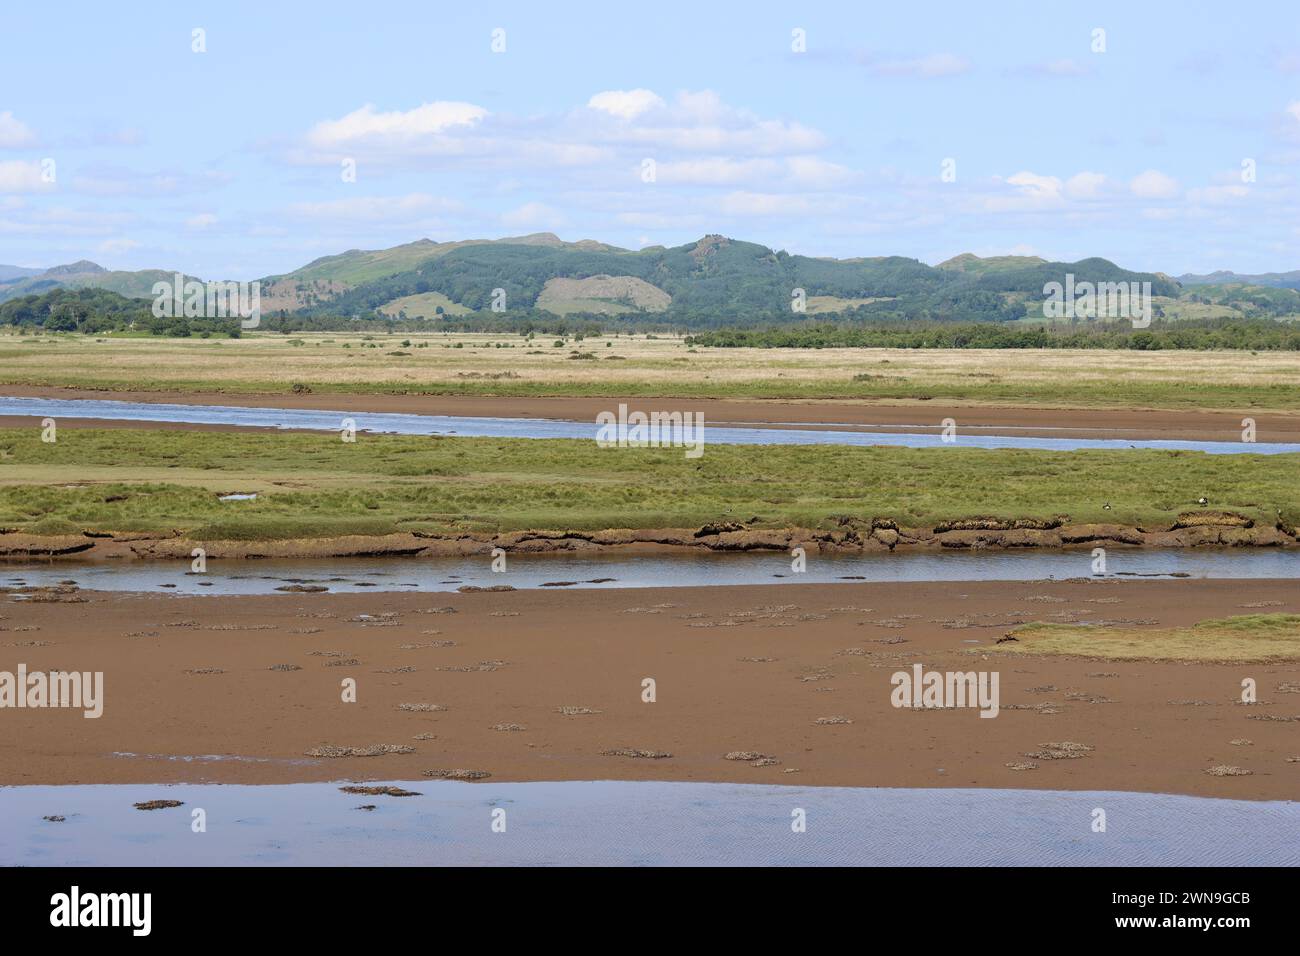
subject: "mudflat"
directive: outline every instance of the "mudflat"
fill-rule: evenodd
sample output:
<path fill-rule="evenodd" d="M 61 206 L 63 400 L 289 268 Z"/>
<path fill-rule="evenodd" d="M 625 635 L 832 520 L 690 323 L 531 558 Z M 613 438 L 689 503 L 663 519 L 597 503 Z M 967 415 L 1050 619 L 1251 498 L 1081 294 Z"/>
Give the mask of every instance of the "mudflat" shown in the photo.
<path fill-rule="evenodd" d="M 237 407 L 308 409 L 451 416 L 543 419 L 594 422 L 597 414 L 626 403 L 631 410 L 702 413 L 707 424 L 739 427 L 844 428 L 860 431 L 901 432 L 940 432 L 944 418 L 952 418 L 962 429 L 986 430 L 991 434 L 1099 439 L 1241 441 L 1243 417 L 1255 419 L 1257 442 L 1300 443 L 1300 413 L 1128 408 L 1082 408 L 956 403 L 942 401 L 746 400 L 628 397 L 532 397 L 326 393 L 316 394 L 260 394 L 178 391 L 112 391 L 42 386 L 4 385 L 0 391 L 5 396 L 233 406 Z M 196 426 L 135 422 L 122 424 L 127 427 L 224 429 L 229 426 Z M 8 417 L 0 425 L 30 424 L 32 419 Z M 94 421 L 82 422 L 66 422 L 104 427 Z"/>
<path fill-rule="evenodd" d="M 854 584 L 468 593 L 291 594 L 261 597 L 179 597 L 66 590 L 39 602 L 10 596 L 0 610 L 0 670 L 104 672 L 103 715 L 90 720 L 74 709 L 0 709 L 0 781 L 13 784 L 418 780 L 426 775 L 503 780 L 624 779 L 745 782 L 829 786 L 1032 788 L 1164 792 L 1249 799 L 1296 799 L 1300 787 L 1300 661 L 1222 664 L 1006 654 L 994 642 L 1024 622 L 1093 622 L 1145 630 L 1237 615 L 1300 611 L 1294 582 L 1274 580 L 1069 581 Z M 999 673 L 999 713 L 990 720 L 976 708 L 924 709 L 894 707 L 892 676 L 920 664 L 927 670 Z M 1258 686 L 1258 704 L 1240 703 L 1244 678 Z M 344 702 L 347 680 L 355 681 L 355 702 Z M 646 679 L 653 680 L 654 702 L 645 702 Z M 1225 766 L 1250 773 L 1213 775 Z"/>

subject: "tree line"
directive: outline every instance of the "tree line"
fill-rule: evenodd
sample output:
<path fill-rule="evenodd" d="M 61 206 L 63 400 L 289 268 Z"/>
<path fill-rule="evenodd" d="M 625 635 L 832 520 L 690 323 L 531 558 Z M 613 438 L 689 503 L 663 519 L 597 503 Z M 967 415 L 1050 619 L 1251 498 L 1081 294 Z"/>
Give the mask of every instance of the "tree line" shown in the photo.
<path fill-rule="evenodd" d="M 730 348 L 881 348 L 940 349 L 1072 349 L 1300 351 L 1300 326 L 1264 319 L 1211 319 L 1174 322 L 1155 320 L 1148 329 L 1134 329 L 1129 321 L 1098 323 L 1087 326 L 1058 326 L 998 323 L 935 323 L 865 325 L 827 322 L 780 327 L 720 329 L 694 333 L 685 340 L 692 346 Z"/>

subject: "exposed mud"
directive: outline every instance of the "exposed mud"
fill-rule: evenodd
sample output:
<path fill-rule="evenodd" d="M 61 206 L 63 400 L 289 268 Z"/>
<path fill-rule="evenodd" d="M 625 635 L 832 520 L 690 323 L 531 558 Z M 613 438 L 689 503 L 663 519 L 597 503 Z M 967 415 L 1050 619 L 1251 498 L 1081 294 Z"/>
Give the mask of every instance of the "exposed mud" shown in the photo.
<path fill-rule="evenodd" d="M 70 399 L 103 399 L 123 401 L 456 416 L 563 420 L 593 422 L 597 414 L 626 402 L 632 409 L 699 413 L 712 425 L 877 431 L 940 432 L 944 418 L 954 418 L 963 428 L 1029 436 L 1104 439 L 1240 441 L 1243 410 L 1184 410 L 1133 408 L 1080 408 L 893 400 L 740 400 L 661 397 L 527 397 L 399 394 L 297 393 L 254 394 L 171 390 L 110 390 L 8 384 L 0 392 L 7 396 Z M 1300 442 L 1300 413 L 1252 411 L 1259 442 Z M 105 422 L 61 420 L 59 425 L 105 427 Z M 30 424 L 34 419 L 0 419 L 0 425 Z M 158 428 L 158 423 L 120 423 L 116 426 Z M 169 426 L 165 428 L 225 429 L 229 426 Z"/>
<path fill-rule="evenodd" d="M 738 523 L 687 528 L 580 530 L 526 530 L 497 533 L 409 533 L 263 541 L 217 541 L 193 539 L 175 533 L 152 536 L 138 532 L 98 532 L 48 537 L 0 528 L 0 558 L 189 560 L 193 548 L 202 547 L 209 559 L 230 559 L 472 556 L 490 553 L 495 547 L 514 554 L 574 553 L 632 553 L 788 551 L 798 546 L 813 554 L 853 554 L 916 551 L 1034 548 L 1089 550 L 1094 547 L 1149 547 L 1153 548 L 1248 547 L 1294 548 L 1300 545 L 1295 528 L 1283 522 L 1261 527 L 1245 516 L 1225 511 L 1185 512 L 1166 525 L 1145 527 L 1094 523 L 1072 524 L 1067 515 L 1047 520 L 1009 520 L 981 517 L 951 519 L 927 528 L 903 528 L 890 518 L 840 516 L 832 528 L 754 528 Z M 280 588 L 287 591 L 318 590 L 317 586 L 296 585 Z"/>

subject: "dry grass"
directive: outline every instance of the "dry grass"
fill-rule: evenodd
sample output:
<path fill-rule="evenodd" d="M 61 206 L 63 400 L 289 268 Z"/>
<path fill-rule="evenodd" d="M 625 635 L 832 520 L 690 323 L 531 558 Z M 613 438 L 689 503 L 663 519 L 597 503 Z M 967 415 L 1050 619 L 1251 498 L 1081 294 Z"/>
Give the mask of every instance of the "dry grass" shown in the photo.
<path fill-rule="evenodd" d="M 679 337 L 604 336 L 582 340 L 538 337 L 530 342 L 513 334 L 416 334 L 306 333 L 292 336 L 256 334 L 235 340 L 0 335 L 0 383 L 150 390 L 208 390 L 280 393 L 302 383 L 319 392 L 405 392 L 523 395 L 593 395 L 614 394 L 736 398 L 823 398 L 915 401 L 931 395 L 985 403 L 1078 406 L 1223 407 L 1300 408 L 1300 353 L 981 350 L 811 349 L 689 349 Z M 594 355 L 594 361 L 569 360 L 574 351 Z"/>
<path fill-rule="evenodd" d="M 1153 629 L 1128 629 L 1068 624 L 1033 623 L 1014 629 L 1015 643 L 1000 644 L 996 650 L 1007 653 L 1062 655 L 1112 659 L 1209 661 L 1238 662 L 1300 659 L 1300 614 L 1266 614 L 1206 620 L 1189 627 Z"/>

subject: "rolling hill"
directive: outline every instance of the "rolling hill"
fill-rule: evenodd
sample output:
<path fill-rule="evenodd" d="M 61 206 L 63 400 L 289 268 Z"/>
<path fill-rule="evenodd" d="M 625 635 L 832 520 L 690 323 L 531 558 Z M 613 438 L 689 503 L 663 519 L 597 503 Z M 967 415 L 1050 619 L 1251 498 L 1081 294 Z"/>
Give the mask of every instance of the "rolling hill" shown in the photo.
<path fill-rule="evenodd" d="M 1004 321 L 1040 319 L 1044 285 L 1073 274 L 1076 282 L 1150 282 L 1159 315 L 1168 318 L 1300 317 L 1300 292 L 1283 283 L 1288 274 L 1255 277 L 1216 273 L 1187 284 L 1160 273 L 1137 273 L 1098 257 L 1065 264 L 1031 256 L 979 257 L 966 252 L 934 266 L 906 257 L 831 258 L 802 256 L 715 234 L 675 247 L 654 246 L 634 251 L 591 240 L 568 242 L 548 232 L 500 239 L 439 242 L 424 239 L 381 250 L 353 250 L 319 258 L 294 271 L 261 279 L 262 314 L 280 316 L 365 318 L 380 315 L 432 321 L 506 309 L 510 315 L 530 314 L 651 317 L 698 327 L 795 321 L 802 317 L 791 305 L 802 293 L 807 313 L 887 320 Z M 0 302 L 57 289 L 101 289 L 136 298 L 149 298 L 154 282 L 172 279 L 171 271 L 112 272 L 85 260 L 39 272 L 0 279 Z"/>
<path fill-rule="evenodd" d="M 0 283 L 9 282 L 40 274 L 43 270 L 0 264 Z"/>
<path fill-rule="evenodd" d="M 1229 271 L 1217 271 L 1206 275 L 1185 274 L 1177 279 L 1183 286 L 1204 285 L 1239 285 L 1294 289 L 1300 291 L 1300 269 L 1283 273 L 1270 273 L 1249 275 L 1239 274 Z"/>
<path fill-rule="evenodd" d="M 106 290 L 131 298 L 152 298 L 153 284 L 160 281 L 173 282 L 175 272 L 164 270 L 110 271 L 86 259 L 41 271 L 27 270 L 28 274 L 0 280 L 0 302 L 23 296 L 45 292 L 58 288 L 77 289 L 89 288 Z"/>
<path fill-rule="evenodd" d="M 713 234 L 677 248 L 654 247 L 633 251 L 592 242 L 566 243 L 547 233 L 509 241 L 411 245 L 379 253 L 350 253 L 317 262 L 277 280 L 297 282 L 303 299 L 295 310 L 312 315 L 363 316 L 385 308 L 394 301 L 434 293 L 473 311 L 489 310 L 496 299 L 510 310 L 542 310 L 558 314 L 654 314 L 706 325 L 745 319 L 778 321 L 794 314 L 792 299 L 800 289 L 816 314 L 860 310 L 893 318 L 1016 319 L 1042 297 L 1043 285 L 1073 271 L 1079 281 L 1150 281 L 1156 294 L 1177 298 L 1181 290 L 1169 277 L 1131 272 L 1100 258 L 1064 265 L 1026 256 L 981 260 L 967 254 L 936 268 L 906 257 L 835 259 L 801 256 Z M 376 277 L 377 267 L 395 270 Z"/>

